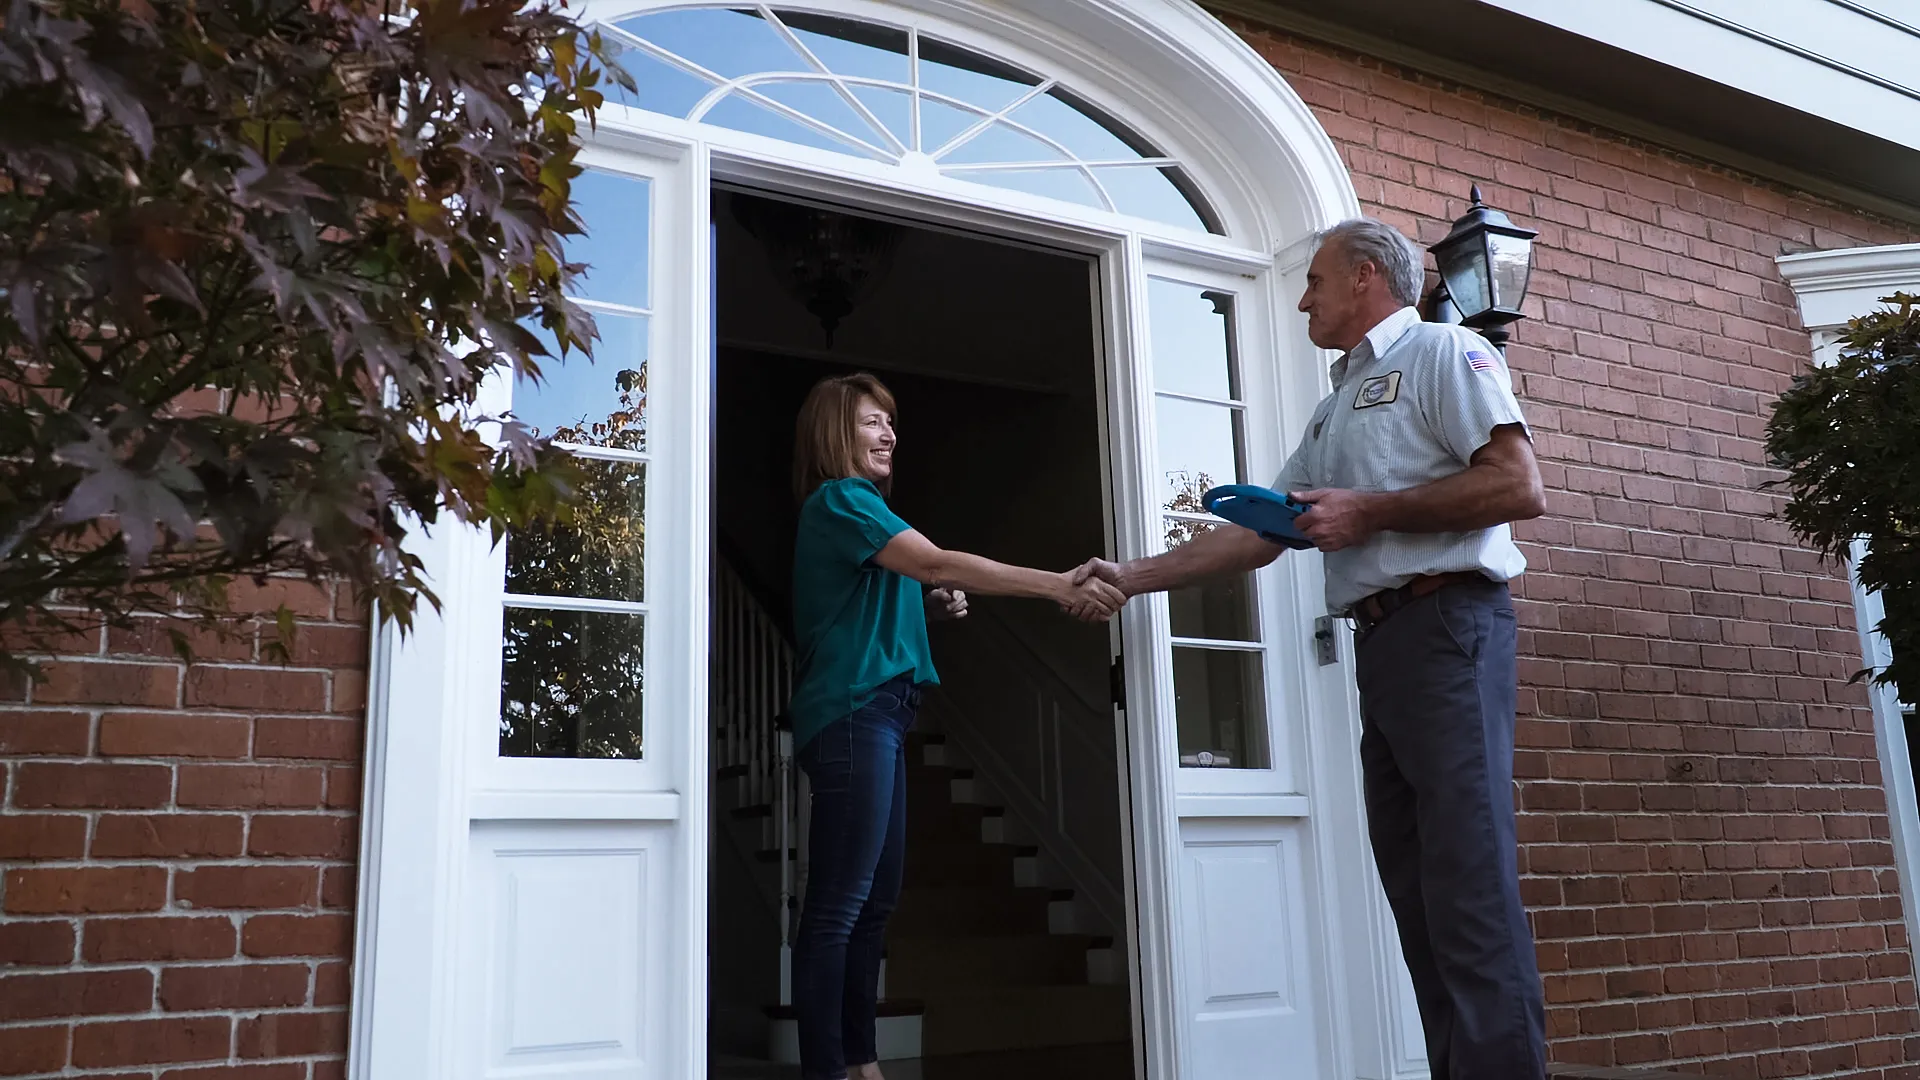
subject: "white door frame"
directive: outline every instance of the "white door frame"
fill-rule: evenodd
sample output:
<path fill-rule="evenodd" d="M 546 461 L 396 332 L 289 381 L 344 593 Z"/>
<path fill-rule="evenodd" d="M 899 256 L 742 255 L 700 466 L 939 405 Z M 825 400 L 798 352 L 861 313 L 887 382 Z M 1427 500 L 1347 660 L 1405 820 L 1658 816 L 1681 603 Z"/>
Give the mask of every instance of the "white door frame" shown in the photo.
<path fill-rule="evenodd" d="M 372 643 L 349 1075 L 382 1080 L 463 1080 L 477 1074 L 478 1042 L 460 1021 L 481 1009 L 480 983 L 490 957 L 472 946 L 486 899 L 475 894 L 477 824 L 508 834 L 527 822 L 574 825 L 577 840 L 540 854 L 623 855 L 640 870 L 641 906 L 672 911 L 704 933 L 706 817 L 687 810 L 705 797 L 708 743 L 665 721 L 707 715 L 706 655 L 692 635 L 648 634 L 647 756 L 635 761 L 499 758 L 492 723 L 499 714 L 500 637 L 505 550 L 447 516 L 431 530 L 412 528 L 406 540 L 445 607 L 417 611 L 410 637 L 381 624 Z M 705 1014 L 671 989 L 690 988 L 704 998 L 705 954 L 684 934 L 645 941 L 646 968 L 632 994 L 656 1007 L 620 1041 L 639 1055 L 650 1077 L 691 1075 L 704 1044 Z M 704 520 L 707 484 L 690 466 L 706 459 L 670 449 L 707 440 L 707 384 L 662 365 L 648 392 L 654 452 L 649 463 L 649 501 Z M 708 233 L 686 208 L 698 161 L 689 144 L 627 135 L 586 148 L 581 161 L 650 179 L 650 252 L 694 247 Z M 649 608 L 687 619 L 701 643 L 706 638 L 706 546 L 692 545 L 690 529 L 650 534 L 650 556 L 688 570 L 648 581 Z M 703 347 L 708 333 L 689 316 L 707 306 L 706 289 L 656 273 L 654 353 L 678 355 Z M 482 384 L 476 414 L 497 415 L 512 402 L 505 373 Z M 510 834 L 490 850 L 522 855 Z M 573 1047 L 544 1047 L 562 1057 Z M 606 824 L 629 827 L 613 837 Z M 649 836 L 636 846 L 635 827 Z"/>
<path fill-rule="evenodd" d="M 1249 451 L 1258 477 L 1275 471 L 1326 389 L 1326 357 L 1306 345 L 1302 318 L 1293 312 L 1314 232 L 1358 213 L 1358 202 L 1338 152 L 1302 101 L 1244 41 L 1188 0 L 1061 0 L 1042 17 L 985 0 L 815 0 L 791 5 L 852 17 L 933 22 L 944 36 L 1071 79 L 1077 89 L 1178 155 L 1210 199 L 1232 238 L 1204 235 L 784 142 L 610 105 L 592 142 L 685 155 L 687 192 L 674 228 L 705 238 L 713 181 L 745 184 L 1099 256 L 1116 538 L 1122 556 L 1155 551 L 1152 369 L 1145 345 L 1144 283 L 1149 261 L 1244 277 L 1257 304 L 1242 333 L 1261 339 L 1246 355 L 1271 359 L 1257 383 L 1260 411 L 1275 424 Z M 1324 990 L 1320 1070 L 1327 1076 L 1405 1077 L 1406 997 L 1396 989 L 1397 952 L 1369 864 L 1359 810 L 1358 711 L 1348 647 L 1330 668 L 1312 663 L 1308 622 L 1322 610 L 1319 560 L 1290 557 L 1261 575 L 1268 634 L 1268 712 L 1274 723 L 1291 722 L 1300 771 L 1283 790 L 1213 790 L 1180 775 L 1173 735 L 1166 603 L 1133 604 L 1124 617 L 1128 702 L 1128 723 L 1136 980 L 1148 1077 L 1190 1076 L 1187 968 L 1175 942 L 1183 822 L 1227 824 L 1303 816 L 1311 799 L 1308 877 L 1317 951 L 1312 982 Z M 384 627 L 374 643 L 350 1073 L 361 1080 L 410 1080 L 435 1074 L 455 1006 L 447 987 L 457 930 L 422 916 L 451 905 L 465 848 L 465 755 L 447 752 L 461 688 L 452 677 L 395 676 L 396 662 L 442 649 L 457 632 L 424 612 L 405 647 Z M 680 820 L 680 880 L 671 883 L 690 942 L 706 941 L 705 740 L 687 739 L 685 785 L 650 811 Z M 711 387 L 703 377 L 676 396 L 686 418 L 674 435 L 709 454 Z M 705 1010 L 683 1009 L 662 1059 L 693 1068 L 705 1055 Z M 712 321 L 706 288 L 690 289 L 686 349 L 704 373 Z M 582 20 L 673 6 L 660 0 L 586 0 Z M 671 663 L 660 672 L 693 679 L 687 716 L 705 716 L 705 676 L 696 663 Z M 660 513 L 686 516 L 688 530 L 707 529 L 706 495 L 691 490 Z M 694 1002 L 705 1000 L 705 965 L 687 961 L 678 983 Z M 690 281 L 709 281 L 712 255 L 705 242 L 691 242 Z M 705 557 L 691 534 L 672 547 L 692 557 L 689 572 L 704 583 Z M 417 542 L 428 551 L 450 544 L 445 528 Z M 465 556 L 442 551 L 441 563 L 457 576 Z M 705 641 L 705 609 L 690 632 Z"/>

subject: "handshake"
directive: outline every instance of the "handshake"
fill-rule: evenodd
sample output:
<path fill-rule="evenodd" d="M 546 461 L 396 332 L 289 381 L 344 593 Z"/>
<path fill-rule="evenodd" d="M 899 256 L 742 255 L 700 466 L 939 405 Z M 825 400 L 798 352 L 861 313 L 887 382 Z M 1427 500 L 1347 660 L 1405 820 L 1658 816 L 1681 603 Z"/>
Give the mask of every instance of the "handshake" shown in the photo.
<path fill-rule="evenodd" d="M 1085 622 L 1106 622 L 1124 606 L 1130 594 L 1120 565 L 1095 557 L 1076 569 L 1060 573 L 1021 568 L 1011 570 L 1021 584 L 1015 589 L 988 589 L 992 594 L 1034 596 L 1055 601 L 1063 613 Z M 968 597 L 964 590 L 948 585 L 937 585 L 924 596 L 926 613 L 929 621 L 951 621 L 965 618 L 968 613 Z"/>
<path fill-rule="evenodd" d="M 1063 612 L 1083 622 L 1106 622 L 1124 606 L 1131 594 L 1126 590 L 1120 565 L 1095 557 L 1073 570 L 1059 574 L 1060 584 L 1058 593 L 1053 597 Z"/>

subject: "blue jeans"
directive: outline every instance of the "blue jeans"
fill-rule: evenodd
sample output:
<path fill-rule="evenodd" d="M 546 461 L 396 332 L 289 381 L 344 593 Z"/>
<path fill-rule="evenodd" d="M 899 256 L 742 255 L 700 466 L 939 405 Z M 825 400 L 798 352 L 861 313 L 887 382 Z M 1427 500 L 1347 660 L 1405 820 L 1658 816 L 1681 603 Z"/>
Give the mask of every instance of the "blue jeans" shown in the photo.
<path fill-rule="evenodd" d="M 905 735 L 913 723 L 921 692 L 903 675 L 882 686 L 873 699 L 850 716 L 832 723 L 801 748 L 796 758 L 811 782 L 808 882 L 793 950 L 792 976 L 803 1080 L 843 1080 L 847 1067 L 876 1061 L 875 1011 L 886 924 L 898 901 L 903 878 L 906 808 Z"/>

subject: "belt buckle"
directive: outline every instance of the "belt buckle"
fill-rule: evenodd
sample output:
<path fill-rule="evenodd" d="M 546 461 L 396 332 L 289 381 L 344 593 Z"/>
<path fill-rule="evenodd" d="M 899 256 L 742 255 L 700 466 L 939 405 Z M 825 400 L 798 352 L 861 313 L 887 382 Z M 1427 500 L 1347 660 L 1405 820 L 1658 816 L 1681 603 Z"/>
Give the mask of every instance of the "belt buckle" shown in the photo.
<path fill-rule="evenodd" d="M 1359 633 L 1366 633 L 1383 621 L 1389 612 L 1380 600 L 1380 594 L 1376 593 L 1362 598 L 1352 609 Z"/>

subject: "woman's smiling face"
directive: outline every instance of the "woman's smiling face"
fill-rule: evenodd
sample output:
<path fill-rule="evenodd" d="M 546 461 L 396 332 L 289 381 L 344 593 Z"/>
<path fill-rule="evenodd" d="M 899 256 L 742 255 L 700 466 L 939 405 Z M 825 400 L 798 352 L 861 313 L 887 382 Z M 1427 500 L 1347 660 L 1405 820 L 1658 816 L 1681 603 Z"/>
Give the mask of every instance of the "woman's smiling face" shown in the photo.
<path fill-rule="evenodd" d="M 897 439 L 892 418 L 872 397 L 862 396 L 856 408 L 856 444 L 859 466 L 863 477 L 877 484 L 891 476 L 893 462 L 893 453 Z"/>

